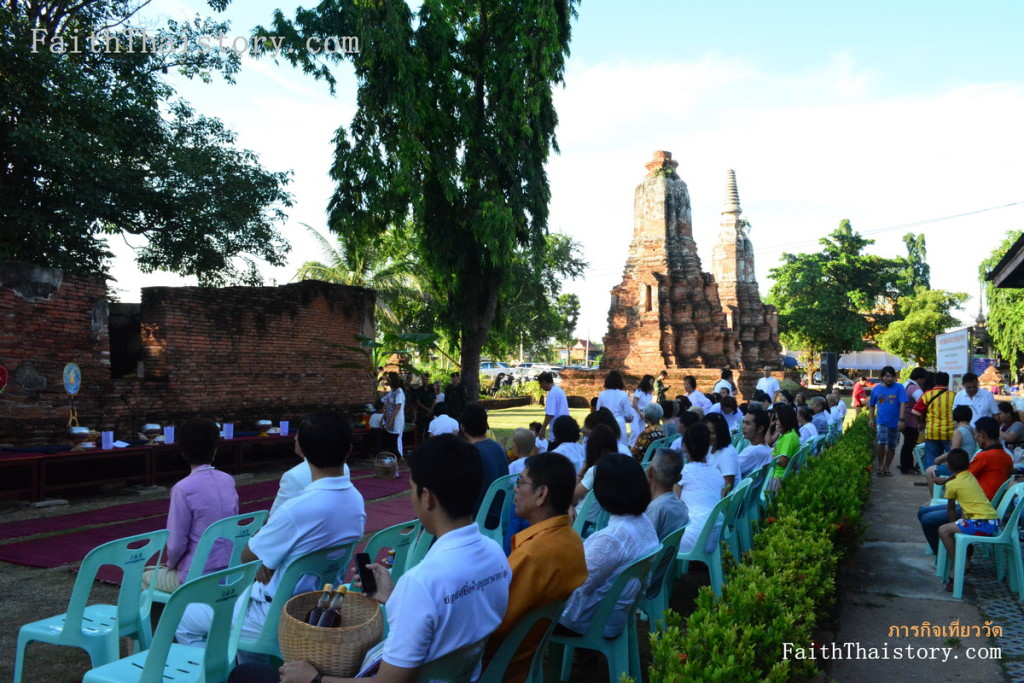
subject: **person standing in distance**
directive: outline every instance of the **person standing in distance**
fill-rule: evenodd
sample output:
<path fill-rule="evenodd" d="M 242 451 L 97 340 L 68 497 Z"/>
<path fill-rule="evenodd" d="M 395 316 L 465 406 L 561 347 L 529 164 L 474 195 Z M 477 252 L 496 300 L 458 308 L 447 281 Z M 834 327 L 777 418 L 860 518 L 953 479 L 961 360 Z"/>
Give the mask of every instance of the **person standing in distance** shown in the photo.
<path fill-rule="evenodd" d="M 773 399 L 781 389 L 779 381 L 771 375 L 771 369 L 769 365 L 762 368 L 763 373 L 763 377 L 759 379 L 755 387 L 757 391 L 762 391 Z"/>
<path fill-rule="evenodd" d="M 566 396 L 563 390 L 555 384 L 553 374 L 549 371 L 544 371 L 538 377 L 538 382 L 542 390 L 548 393 L 545 402 L 545 417 L 541 428 L 540 437 L 546 437 L 548 425 L 553 423 L 560 416 L 570 414 Z"/>

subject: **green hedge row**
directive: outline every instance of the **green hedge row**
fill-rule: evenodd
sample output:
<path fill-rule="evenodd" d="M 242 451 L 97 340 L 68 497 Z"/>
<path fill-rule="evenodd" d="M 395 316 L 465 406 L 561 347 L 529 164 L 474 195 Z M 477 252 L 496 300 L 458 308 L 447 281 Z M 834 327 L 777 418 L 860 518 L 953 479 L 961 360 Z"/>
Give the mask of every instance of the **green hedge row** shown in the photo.
<path fill-rule="evenodd" d="M 716 600 L 709 587 L 702 588 L 684 630 L 682 617 L 671 612 L 665 629 L 651 634 L 653 662 L 649 670 L 652 683 L 686 680 L 703 681 L 774 681 L 809 680 L 819 673 L 810 660 L 783 659 L 783 643 L 792 643 L 797 647 L 811 647 L 812 632 L 826 615 L 834 597 L 837 562 L 856 546 L 860 533 L 861 510 L 869 492 L 872 460 L 870 435 L 864 415 L 854 422 L 840 439 L 784 485 L 763 523 L 752 550 L 728 572 L 721 599 Z"/>

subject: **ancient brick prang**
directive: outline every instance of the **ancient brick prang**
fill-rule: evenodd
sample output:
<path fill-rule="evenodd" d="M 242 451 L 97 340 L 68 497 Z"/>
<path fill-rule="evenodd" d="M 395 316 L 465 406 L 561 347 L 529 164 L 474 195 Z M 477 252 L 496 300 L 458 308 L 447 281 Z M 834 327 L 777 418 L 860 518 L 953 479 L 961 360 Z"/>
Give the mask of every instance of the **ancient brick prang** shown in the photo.
<path fill-rule="evenodd" d="M 745 368 L 778 363 L 777 315 L 772 307 L 762 305 L 754 276 L 752 247 L 739 215 L 739 201 L 733 176 L 727 195 L 727 204 L 715 257 L 715 271 L 723 280 L 703 271 L 693 238 L 689 192 L 676 172 L 678 164 L 667 151 L 658 151 L 647 165 L 648 173 L 636 189 L 634 209 L 634 232 L 621 284 L 612 290 L 603 368 L 624 368 L 635 373 L 655 373 L 665 368 Z"/>

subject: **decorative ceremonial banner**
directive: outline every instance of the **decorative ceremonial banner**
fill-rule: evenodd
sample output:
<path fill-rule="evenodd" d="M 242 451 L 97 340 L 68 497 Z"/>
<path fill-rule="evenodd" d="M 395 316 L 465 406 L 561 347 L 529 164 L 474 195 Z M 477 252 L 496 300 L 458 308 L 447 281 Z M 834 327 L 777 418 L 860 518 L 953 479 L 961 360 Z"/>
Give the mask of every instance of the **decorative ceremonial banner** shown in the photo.
<path fill-rule="evenodd" d="M 2 395 L 6 389 L 9 379 L 9 374 L 7 370 L 4 366 L 0 365 L 0 395 Z"/>
<path fill-rule="evenodd" d="M 81 371 L 78 365 L 73 363 L 69 363 L 64 367 L 63 376 L 63 381 L 64 387 L 67 393 L 72 396 L 77 394 L 81 385 Z"/>
<path fill-rule="evenodd" d="M 937 370 L 949 373 L 951 377 L 955 375 L 962 375 L 969 371 L 969 328 L 959 330 L 936 336 Z"/>

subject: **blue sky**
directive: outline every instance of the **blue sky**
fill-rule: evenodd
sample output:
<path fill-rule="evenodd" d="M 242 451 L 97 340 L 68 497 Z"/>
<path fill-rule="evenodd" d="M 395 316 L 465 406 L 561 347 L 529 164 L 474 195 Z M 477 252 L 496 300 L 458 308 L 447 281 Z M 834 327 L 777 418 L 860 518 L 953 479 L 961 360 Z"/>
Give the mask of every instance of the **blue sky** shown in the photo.
<path fill-rule="evenodd" d="M 977 294 L 976 268 L 1009 229 L 1024 227 L 1024 205 L 903 229 L 887 228 L 1024 201 L 1024 85 L 1019 28 L 1024 22 L 1024 3 L 1014 2 L 621 2 L 585 0 L 574 28 L 565 88 L 556 92 L 561 153 L 549 162 L 552 197 L 550 226 L 578 239 L 591 266 L 585 280 L 565 284 L 584 302 L 579 331 L 598 342 L 605 332 L 610 290 L 619 281 L 632 231 L 633 192 L 654 149 L 671 150 L 691 194 L 695 238 L 706 271 L 718 224 L 726 169 L 735 169 L 745 216 L 751 221 L 758 279 L 764 295 L 770 285 L 768 274 L 783 251 L 809 251 L 844 218 L 877 240 L 871 251 L 888 257 L 904 253 L 900 237 L 907 229 L 927 233 L 934 287 Z M 346 68 L 341 69 L 337 95 L 291 68 L 248 59 L 237 85 L 177 83 L 181 94 L 205 114 L 218 116 L 239 133 L 239 144 L 258 152 L 269 169 L 293 169 L 296 206 L 282 232 L 294 244 L 287 268 L 266 270 L 269 278 L 288 282 L 301 262 L 319 256 L 300 222 L 323 230 L 333 129 L 349 122 L 355 106 L 355 84 Z M 244 35 L 253 23 L 266 23 L 280 0 L 237 0 L 225 15 L 233 21 L 233 34 Z M 125 300 L 135 299 L 141 286 L 182 282 L 171 275 L 136 275 L 123 245 L 115 245 L 120 254 L 115 270 Z M 195 0 L 154 0 L 149 15 L 183 18 L 203 4 Z M 979 305 L 974 297 L 961 317 L 973 319 Z"/>

